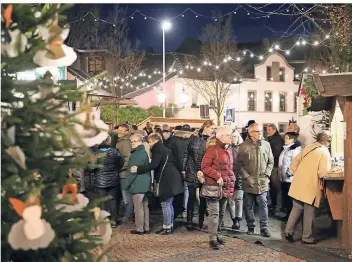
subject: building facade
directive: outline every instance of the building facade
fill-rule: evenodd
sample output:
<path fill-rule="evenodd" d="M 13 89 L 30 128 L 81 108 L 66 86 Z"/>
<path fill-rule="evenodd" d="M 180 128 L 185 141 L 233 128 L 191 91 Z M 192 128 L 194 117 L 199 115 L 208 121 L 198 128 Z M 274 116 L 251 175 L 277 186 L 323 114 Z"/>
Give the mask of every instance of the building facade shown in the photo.
<path fill-rule="evenodd" d="M 226 109 L 234 109 L 235 115 L 233 118 L 234 124 L 238 128 L 245 126 L 249 120 L 253 120 L 266 126 L 269 124 L 275 124 L 279 128 L 280 132 L 285 132 L 290 119 L 297 119 L 297 94 L 300 82 L 295 79 L 295 68 L 292 67 L 281 54 L 274 52 L 264 58 L 262 62 L 254 66 L 255 78 L 244 78 L 241 83 L 231 84 L 229 92 L 225 102 L 223 116 L 225 113 Z M 163 92 L 167 95 L 167 100 L 166 104 L 171 104 L 176 105 L 179 109 L 175 117 L 189 119 L 211 119 L 216 120 L 216 115 L 212 109 L 208 99 L 203 96 L 193 89 L 192 84 L 198 80 L 184 78 L 178 74 L 168 78 Z M 156 84 L 127 95 L 136 101 L 140 107 L 145 108 L 155 105 L 160 105 L 157 98 L 161 88 L 161 83 Z M 224 117 L 221 117 L 221 123 L 224 123 Z"/>

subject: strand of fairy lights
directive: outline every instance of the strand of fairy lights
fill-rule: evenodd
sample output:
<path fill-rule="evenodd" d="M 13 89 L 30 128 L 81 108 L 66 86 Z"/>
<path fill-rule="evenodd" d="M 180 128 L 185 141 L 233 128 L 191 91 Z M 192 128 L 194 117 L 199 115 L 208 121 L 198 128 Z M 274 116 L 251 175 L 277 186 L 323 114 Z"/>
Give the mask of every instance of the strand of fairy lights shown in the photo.
<path fill-rule="evenodd" d="M 288 56 L 294 48 L 298 46 L 319 46 L 325 41 L 330 38 L 330 31 L 322 41 L 307 42 L 304 38 L 300 37 L 297 41 L 291 48 L 287 49 L 282 49 L 279 44 L 274 44 L 262 55 L 258 55 L 252 52 L 251 50 L 247 49 L 237 52 L 237 56 L 233 57 L 232 56 L 235 52 L 225 56 L 223 59 L 217 59 L 223 61 L 219 64 L 212 63 L 209 59 L 205 59 L 203 63 L 199 66 L 192 65 L 191 63 L 187 63 L 183 70 L 187 69 L 191 69 L 195 68 L 199 73 L 203 67 L 208 66 L 212 66 L 216 69 L 220 69 L 221 66 L 231 61 L 238 62 L 242 62 L 247 55 L 251 58 L 255 57 L 260 59 L 258 60 L 263 60 L 266 55 L 275 51 L 279 51 L 283 52 Z M 136 80 L 141 77 L 146 77 L 150 79 L 155 75 L 162 74 L 160 70 L 155 69 L 153 74 L 147 74 L 143 71 L 134 76 L 130 75 L 124 78 L 117 76 L 113 79 L 116 81 L 127 82 L 127 85 L 131 83 L 128 82 L 131 79 Z M 169 72 L 176 70 L 171 68 Z M 104 80 L 108 80 L 105 77 Z"/>
<path fill-rule="evenodd" d="M 282 6 L 275 10 L 266 12 L 262 11 L 257 11 L 259 9 L 247 4 L 247 9 L 244 5 L 240 5 L 236 8 L 228 12 L 223 15 L 217 16 L 211 16 L 202 14 L 195 11 L 191 8 L 187 8 L 183 11 L 167 20 L 171 21 L 180 17 L 184 18 L 187 12 L 192 13 L 196 18 L 201 17 L 211 19 L 217 21 L 228 16 L 233 15 L 237 15 L 238 10 L 242 8 L 244 12 L 246 12 L 248 17 L 252 19 L 266 18 L 270 18 L 270 16 L 277 15 L 283 15 L 276 10 L 282 11 L 284 10 L 278 10 L 283 6 L 287 4 L 283 4 Z M 130 19 L 134 19 L 136 15 L 142 16 L 145 20 L 149 19 L 160 22 L 165 20 L 157 18 L 148 15 L 139 10 L 135 10 L 133 13 L 125 17 L 118 21 L 112 22 L 99 18 L 91 12 L 87 12 L 86 14 L 79 18 L 73 21 L 69 22 L 69 24 L 78 23 L 76 22 L 84 21 L 88 15 L 92 16 L 96 22 L 99 21 L 114 26 L 118 23 Z M 298 13 L 294 13 L 290 16 L 298 16 L 303 14 Z M 326 21 L 330 19 L 319 18 L 315 18 L 318 20 Z M 250 17 L 251 13 L 257 16 L 255 17 Z M 286 8 L 281 8 L 284 9 L 294 9 L 291 7 Z M 254 11 L 248 9 L 248 8 L 256 10 Z M 305 9 L 303 7 L 303 12 Z"/>

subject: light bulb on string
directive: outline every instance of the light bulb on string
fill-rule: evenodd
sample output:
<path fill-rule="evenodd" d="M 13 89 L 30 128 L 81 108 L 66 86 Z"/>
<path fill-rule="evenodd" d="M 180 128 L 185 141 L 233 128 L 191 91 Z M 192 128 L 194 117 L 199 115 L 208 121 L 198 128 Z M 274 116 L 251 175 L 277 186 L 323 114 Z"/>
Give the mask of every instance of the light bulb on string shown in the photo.
<path fill-rule="evenodd" d="M 147 18 L 145 15 L 144 19 L 146 20 Z"/>
<path fill-rule="evenodd" d="M 302 40 L 302 45 L 305 45 L 306 43 L 306 41 L 304 40 Z"/>
<path fill-rule="evenodd" d="M 196 18 L 198 18 L 198 15 L 196 15 Z"/>
<path fill-rule="evenodd" d="M 273 49 L 271 48 L 270 47 L 269 52 L 273 52 Z"/>
<path fill-rule="evenodd" d="M 213 65 L 211 64 L 213 63 L 209 62 L 209 66 Z"/>
<path fill-rule="evenodd" d="M 251 52 L 250 57 L 252 57 L 253 59 L 254 56 L 253 52 L 252 54 Z"/>
<path fill-rule="evenodd" d="M 246 52 L 248 51 L 244 50 L 243 53 L 243 55 L 246 55 Z"/>
<path fill-rule="evenodd" d="M 317 42 L 316 40 L 314 43 L 315 46 L 318 46 L 319 44 L 318 40 Z"/>
<path fill-rule="evenodd" d="M 218 69 L 219 69 L 219 68 L 218 64 L 215 68 Z"/>
<path fill-rule="evenodd" d="M 183 17 L 184 17 L 183 13 L 182 16 Z"/>
<path fill-rule="evenodd" d="M 232 60 L 232 57 L 230 56 L 227 57 L 228 60 Z"/>
<path fill-rule="evenodd" d="M 323 70 L 322 73 L 325 74 L 326 72 L 326 70 Z"/>
<path fill-rule="evenodd" d="M 207 61 L 203 61 L 205 62 L 202 64 L 207 65 L 208 65 L 208 62 Z"/>
<path fill-rule="evenodd" d="M 328 39 L 331 37 L 328 35 L 326 35 L 325 38 Z"/>
<path fill-rule="evenodd" d="M 132 19 L 134 19 L 133 15 L 131 18 Z"/>
<path fill-rule="evenodd" d="M 201 68 L 197 68 L 197 71 L 200 72 L 201 70 Z"/>
<path fill-rule="evenodd" d="M 287 56 L 288 55 L 290 54 L 290 50 L 286 50 L 285 52 Z"/>
<path fill-rule="evenodd" d="M 279 49 L 280 47 L 277 43 L 275 46 L 275 49 Z"/>
<path fill-rule="evenodd" d="M 239 57 L 236 58 L 237 61 L 241 61 L 241 58 Z"/>
<path fill-rule="evenodd" d="M 259 59 L 262 60 L 263 60 L 263 56 L 259 56 Z"/>
<path fill-rule="evenodd" d="M 300 44 L 299 40 L 298 42 L 297 40 L 296 45 L 299 46 Z"/>

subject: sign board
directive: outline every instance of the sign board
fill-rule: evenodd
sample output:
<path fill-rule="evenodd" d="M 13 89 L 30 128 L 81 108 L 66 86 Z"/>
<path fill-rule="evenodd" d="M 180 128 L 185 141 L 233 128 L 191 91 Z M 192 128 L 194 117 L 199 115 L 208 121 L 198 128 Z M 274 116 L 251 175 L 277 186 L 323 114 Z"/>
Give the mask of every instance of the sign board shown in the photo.
<path fill-rule="evenodd" d="M 235 110 L 234 108 L 232 109 L 226 109 L 224 119 L 224 124 L 226 125 L 230 125 L 230 124 L 235 122 Z"/>
<path fill-rule="evenodd" d="M 62 66 L 64 67 L 44 67 L 36 68 L 35 70 L 31 70 L 17 73 L 17 80 L 29 80 L 29 81 L 38 79 L 42 78 L 47 71 L 49 71 L 52 75 L 54 80 L 66 80 L 67 78 L 67 72 L 66 67 Z"/>

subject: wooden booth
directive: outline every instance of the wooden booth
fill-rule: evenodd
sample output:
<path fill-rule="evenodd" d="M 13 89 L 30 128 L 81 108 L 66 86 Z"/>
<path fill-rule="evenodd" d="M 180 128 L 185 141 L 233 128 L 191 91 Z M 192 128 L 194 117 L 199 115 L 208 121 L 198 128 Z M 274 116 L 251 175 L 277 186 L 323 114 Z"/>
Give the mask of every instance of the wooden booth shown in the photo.
<path fill-rule="evenodd" d="M 324 188 L 325 194 L 328 200 L 333 218 L 336 221 L 340 221 L 341 227 L 340 232 L 342 243 L 348 253 L 349 259 L 352 259 L 352 73 L 339 73 L 335 74 L 314 74 L 313 76 L 319 95 L 323 97 L 333 97 L 340 107 L 343 115 L 343 137 L 338 139 L 344 139 L 344 160 L 342 169 L 337 166 L 330 171 L 329 176 L 324 179 Z M 334 115 L 335 106 L 330 113 Z"/>

